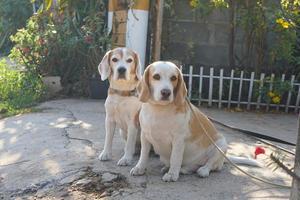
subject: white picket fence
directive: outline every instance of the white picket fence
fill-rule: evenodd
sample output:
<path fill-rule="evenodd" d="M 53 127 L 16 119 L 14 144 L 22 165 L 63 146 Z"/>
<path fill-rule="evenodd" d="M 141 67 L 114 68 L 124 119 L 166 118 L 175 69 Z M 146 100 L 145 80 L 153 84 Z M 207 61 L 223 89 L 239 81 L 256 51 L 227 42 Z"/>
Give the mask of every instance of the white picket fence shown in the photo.
<path fill-rule="evenodd" d="M 227 107 L 227 108 L 236 107 L 240 108 L 242 106 L 248 110 L 253 109 L 264 109 L 268 112 L 270 109 L 283 110 L 286 112 L 293 110 L 294 112 L 298 112 L 300 99 L 300 83 L 295 82 L 295 75 L 291 76 L 290 80 L 286 80 L 285 73 L 280 78 L 282 82 L 288 81 L 293 89 L 290 90 L 281 100 L 281 104 L 276 104 L 264 102 L 260 93 L 258 92 L 257 98 L 254 95 L 254 84 L 259 83 L 259 90 L 263 87 L 265 77 L 268 77 L 263 73 L 260 74 L 259 79 L 255 79 L 255 72 L 251 73 L 250 77 L 246 77 L 244 71 L 240 71 L 236 77 L 235 75 L 235 71 L 231 70 L 230 76 L 224 76 L 224 70 L 220 69 L 218 75 L 214 74 L 215 69 L 210 67 L 209 74 L 204 74 L 204 67 L 200 67 L 199 73 L 195 74 L 193 66 L 189 66 L 188 73 L 183 73 L 183 77 L 188 77 L 186 81 L 188 90 L 188 96 L 191 101 L 196 101 L 200 105 L 204 102 L 208 104 L 209 107 L 217 103 L 218 108 Z M 275 75 L 271 74 L 269 81 L 265 81 L 269 86 L 269 90 L 272 91 L 273 85 L 273 80 L 275 79 Z M 230 84 L 228 89 L 224 90 L 224 83 Z M 208 95 L 204 96 L 204 91 L 208 91 Z M 214 84 L 215 80 L 218 80 L 218 84 Z M 204 88 L 204 81 L 208 82 Z M 225 99 L 222 97 L 227 95 L 229 97 Z M 196 81 L 200 81 L 197 84 L 192 84 Z M 193 85 L 199 86 L 193 89 Z M 238 84 L 232 84 L 235 82 L 238 81 Z M 192 94 L 196 92 L 196 97 Z M 238 95 L 233 96 L 233 92 Z M 245 96 L 245 89 L 247 93 Z M 227 94 L 224 96 L 225 91 Z M 233 86 L 238 85 L 238 87 Z M 298 92 L 291 92 L 296 91 Z"/>

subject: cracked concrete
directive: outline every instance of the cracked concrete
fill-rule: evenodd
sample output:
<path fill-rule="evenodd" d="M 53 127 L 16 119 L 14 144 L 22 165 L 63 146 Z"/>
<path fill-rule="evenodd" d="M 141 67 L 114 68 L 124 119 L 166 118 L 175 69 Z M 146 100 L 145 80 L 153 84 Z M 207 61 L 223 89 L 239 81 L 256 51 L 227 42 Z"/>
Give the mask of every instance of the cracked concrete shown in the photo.
<path fill-rule="evenodd" d="M 276 188 L 263 184 L 257 184 L 248 177 L 238 172 L 227 164 L 220 173 L 212 173 L 208 179 L 201 179 L 195 175 L 181 175 L 177 183 L 164 183 L 161 179 L 160 169 L 162 165 L 157 156 L 151 155 L 149 167 L 145 176 L 137 177 L 129 176 L 130 167 L 120 167 L 116 165 L 118 160 L 122 155 L 124 145 L 120 136 L 116 133 L 114 138 L 113 153 L 113 160 L 106 162 L 97 161 L 97 157 L 104 144 L 105 133 L 104 122 L 105 117 L 104 102 L 100 101 L 83 99 L 65 99 L 46 102 L 41 104 L 42 112 L 25 114 L 0 120 L 0 199 L 14 199 L 18 198 L 39 199 L 120 199 L 207 199 L 287 199 L 289 195 L 289 190 Z M 83 176 L 87 168 L 103 173 L 110 172 L 123 175 L 129 185 L 101 194 L 90 196 L 74 190 L 63 190 L 64 187 L 68 187 L 76 180 Z M 222 132 L 230 143 L 229 154 L 248 156 L 253 154 L 254 146 L 259 144 L 252 139 L 217 125 L 218 130 Z M 262 169 L 244 166 L 243 169 L 258 176 L 284 184 L 290 184 L 290 178 L 280 170 L 273 172 L 267 168 Z M 260 156 L 260 161 L 264 162 L 266 157 Z M 282 120 L 277 128 L 284 123 Z M 272 151 L 268 147 L 267 152 Z M 292 165 L 290 157 L 288 161 Z M 284 118 L 289 122 L 288 117 Z M 294 148 L 286 146 L 290 149 Z M 282 130 L 283 135 L 285 130 Z"/>

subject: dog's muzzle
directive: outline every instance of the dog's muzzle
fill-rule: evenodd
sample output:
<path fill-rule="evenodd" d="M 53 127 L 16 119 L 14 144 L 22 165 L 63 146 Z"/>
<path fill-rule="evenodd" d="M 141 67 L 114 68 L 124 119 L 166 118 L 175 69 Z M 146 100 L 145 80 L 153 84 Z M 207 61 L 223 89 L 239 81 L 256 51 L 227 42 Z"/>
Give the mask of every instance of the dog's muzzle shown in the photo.
<path fill-rule="evenodd" d="M 126 68 L 124 67 L 119 67 L 117 71 L 118 71 L 118 78 L 121 79 L 126 79 L 125 75 L 126 71 Z"/>
<path fill-rule="evenodd" d="M 162 96 L 161 100 L 166 100 L 164 101 L 169 100 L 169 98 L 171 94 L 171 90 L 167 89 L 162 89 L 161 92 L 161 96 Z"/>

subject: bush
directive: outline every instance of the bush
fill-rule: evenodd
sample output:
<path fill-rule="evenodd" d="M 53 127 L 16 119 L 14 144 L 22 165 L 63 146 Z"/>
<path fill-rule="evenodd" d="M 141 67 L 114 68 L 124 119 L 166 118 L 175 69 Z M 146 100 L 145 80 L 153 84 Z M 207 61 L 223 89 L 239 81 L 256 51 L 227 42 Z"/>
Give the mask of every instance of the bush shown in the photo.
<path fill-rule="evenodd" d="M 19 30 L 11 39 L 16 44 L 12 50 L 10 57 L 20 63 L 26 66 L 27 70 L 43 75 L 60 76 L 64 92 L 69 95 L 88 95 L 88 83 L 89 79 L 98 73 L 97 66 L 106 51 L 106 47 L 109 40 L 106 32 L 105 21 L 105 7 L 102 0 L 91 0 L 83 2 L 77 1 L 67 1 L 59 8 L 53 11 L 45 10 L 31 17 L 25 28 Z"/>
<path fill-rule="evenodd" d="M 31 16 L 33 12 L 32 7 L 30 0 L 0 0 L 0 50 L 1 54 L 8 54 L 11 48 L 12 48 L 12 44 L 10 40 L 9 41 L 9 36 L 16 33 L 18 29 L 24 27 L 26 23 L 26 20 Z"/>
<path fill-rule="evenodd" d="M 44 87 L 42 82 L 39 76 L 29 71 L 21 71 L 13 69 L 8 65 L 4 59 L 0 61 L 0 110 L 4 110 L 8 112 L 13 112 L 16 110 L 28 107 L 33 105 L 39 101 L 42 97 L 44 93 Z"/>

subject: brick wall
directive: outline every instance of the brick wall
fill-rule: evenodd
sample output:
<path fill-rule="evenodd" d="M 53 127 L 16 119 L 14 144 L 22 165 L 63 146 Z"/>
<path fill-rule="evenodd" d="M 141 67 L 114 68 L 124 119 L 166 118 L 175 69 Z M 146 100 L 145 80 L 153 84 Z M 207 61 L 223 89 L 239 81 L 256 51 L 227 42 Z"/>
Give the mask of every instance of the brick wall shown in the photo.
<path fill-rule="evenodd" d="M 220 66 L 225 67 L 229 65 L 229 49 L 230 23 L 228 10 L 216 10 L 204 17 L 199 16 L 199 13 L 193 12 L 187 1 L 175 0 L 174 3 L 174 16 L 166 9 L 164 16 L 162 42 L 162 59 L 167 60 L 178 60 L 185 64 L 201 64 L 207 66 Z M 241 47 L 241 32 L 237 31 L 236 33 L 235 46 L 236 54 L 239 54 Z"/>

